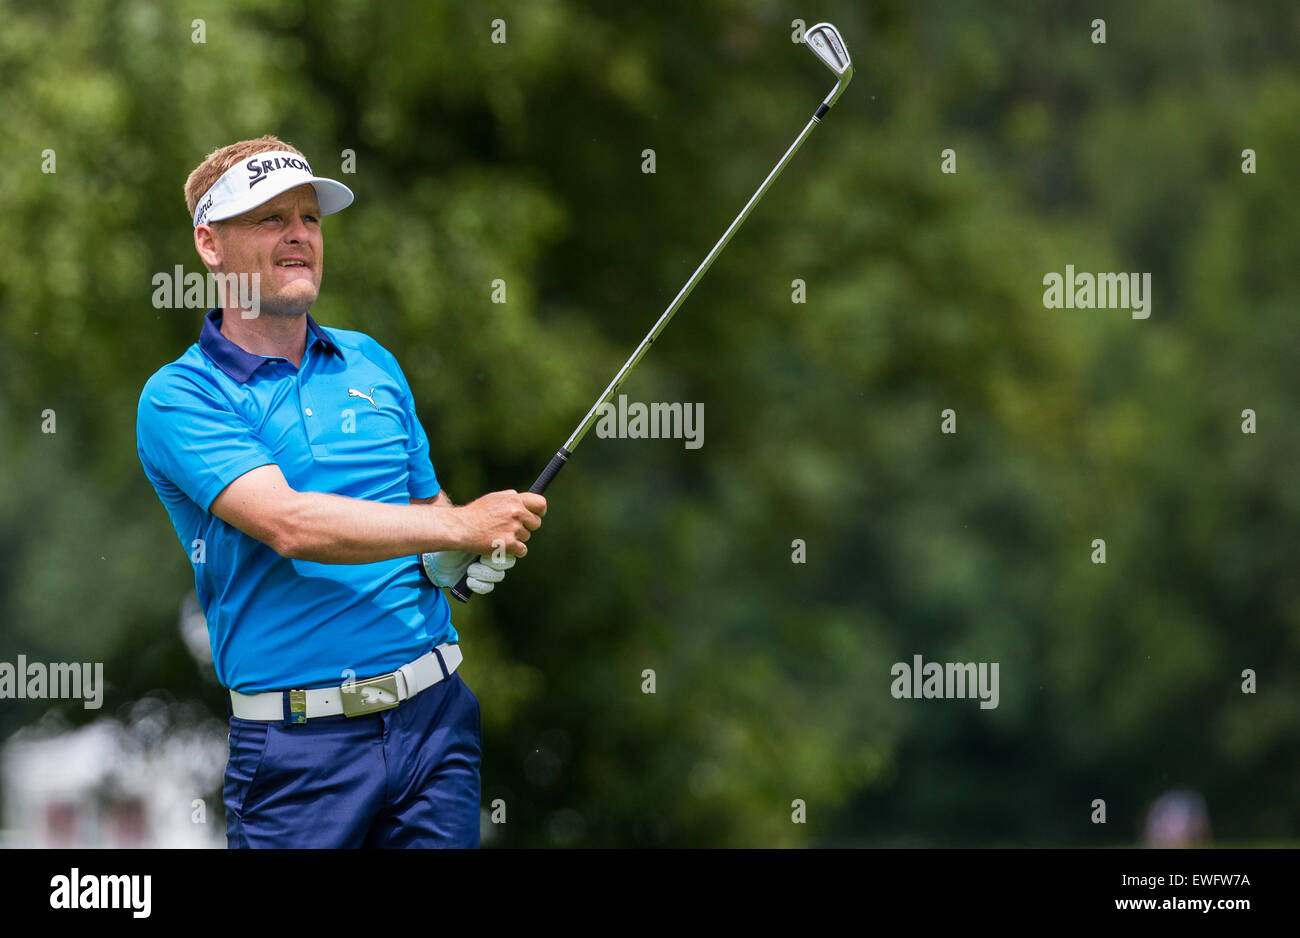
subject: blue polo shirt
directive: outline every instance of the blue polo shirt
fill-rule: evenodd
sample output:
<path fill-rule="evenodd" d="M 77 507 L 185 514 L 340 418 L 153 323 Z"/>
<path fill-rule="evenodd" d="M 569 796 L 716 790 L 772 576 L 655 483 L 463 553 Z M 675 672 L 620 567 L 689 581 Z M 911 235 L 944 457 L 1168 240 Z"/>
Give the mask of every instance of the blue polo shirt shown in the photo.
<path fill-rule="evenodd" d="M 392 671 L 444 642 L 458 642 L 446 597 L 424 577 L 414 556 L 367 564 L 326 564 L 286 558 L 210 513 L 211 502 L 235 479 L 258 466 L 277 464 L 291 488 L 396 504 L 436 495 L 440 490 L 409 386 L 394 356 L 362 332 L 320 327 L 308 314 L 307 350 L 299 368 L 284 358 L 250 354 L 220 334 L 221 308 L 206 315 L 199 342 L 147 380 L 138 405 L 137 450 L 146 474 L 169 513 L 179 539 L 194 566 L 197 596 L 206 616 L 217 676 L 224 686 L 244 692 L 319 687 L 367 677 Z"/>

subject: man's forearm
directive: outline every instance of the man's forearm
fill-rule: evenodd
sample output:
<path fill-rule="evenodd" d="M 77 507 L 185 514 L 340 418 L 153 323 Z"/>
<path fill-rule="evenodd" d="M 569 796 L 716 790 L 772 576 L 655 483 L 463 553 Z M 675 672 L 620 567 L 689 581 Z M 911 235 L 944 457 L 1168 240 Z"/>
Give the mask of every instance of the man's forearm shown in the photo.
<path fill-rule="evenodd" d="M 441 488 L 438 494 L 430 498 L 410 499 L 411 504 L 429 505 L 427 504 L 440 505 L 450 507 L 454 504 L 450 498 L 445 488 Z"/>
<path fill-rule="evenodd" d="M 447 499 L 440 501 L 440 496 L 408 505 L 381 503 L 324 493 L 297 492 L 284 519 L 285 543 L 279 550 L 285 556 L 322 563 L 345 564 L 371 563 L 424 552 L 464 548 L 465 530 Z"/>

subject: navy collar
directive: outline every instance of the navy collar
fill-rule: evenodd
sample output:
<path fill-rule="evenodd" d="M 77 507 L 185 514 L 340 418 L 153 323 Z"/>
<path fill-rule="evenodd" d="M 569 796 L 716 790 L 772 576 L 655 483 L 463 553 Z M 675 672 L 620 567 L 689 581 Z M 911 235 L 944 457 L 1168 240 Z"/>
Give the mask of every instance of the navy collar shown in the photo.
<path fill-rule="evenodd" d="M 198 344 L 201 350 L 219 367 L 235 381 L 246 383 L 259 366 L 270 359 L 247 351 L 234 343 L 220 332 L 224 310 L 215 307 L 206 314 Z M 342 357 L 342 351 L 308 313 L 306 319 L 308 331 L 315 338 L 307 343 L 308 347 L 319 342 L 329 351 Z"/>

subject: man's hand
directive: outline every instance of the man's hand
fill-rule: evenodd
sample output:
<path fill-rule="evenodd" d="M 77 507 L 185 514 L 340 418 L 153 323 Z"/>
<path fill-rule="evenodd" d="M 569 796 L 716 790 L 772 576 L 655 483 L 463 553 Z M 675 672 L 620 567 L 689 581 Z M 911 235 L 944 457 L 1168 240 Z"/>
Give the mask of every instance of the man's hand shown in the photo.
<path fill-rule="evenodd" d="M 448 509 L 456 514 L 458 522 L 465 528 L 461 546 L 474 554 L 488 554 L 502 546 L 506 554 L 515 557 L 524 557 L 528 551 L 524 542 L 540 527 L 546 510 L 546 500 L 542 495 L 507 490 L 487 494 L 464 506 Z"/>
<path fill-rule="evenodd" d="M 489 553 L 478 557 L 468 551 L 441 551 L 422 554 L 421 560 L 425 573 L 433 583 L 441 587 L 450 588 L 458 584 L 462 575 L 468 574 L 467 586 L 476 594 L 490 593 L 496 584 L 503 579 L 506 571 L 514 566 L 516 558 L 508 555 L 498 563 Z"/>

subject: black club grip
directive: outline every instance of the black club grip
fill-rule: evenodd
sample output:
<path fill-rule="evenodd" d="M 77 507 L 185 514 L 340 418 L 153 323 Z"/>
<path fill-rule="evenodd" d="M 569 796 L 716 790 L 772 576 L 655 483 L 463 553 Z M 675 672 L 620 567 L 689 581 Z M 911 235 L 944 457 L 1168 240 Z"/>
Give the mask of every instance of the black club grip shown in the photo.
<path fill-rule="evenodd" d="M 562 447 L 553 457 L 547 466 L 535 481 L 528 491 L 534 494 L 543 494 L 549 485 L 559 473 L 566 463 L 570 453 Z"/>
<path fill-rule="evenodd" d="M 543 494 L 547 488 L 565 465 L 570 453 L 562 446 L 528 490 L 532 494 Z M 468 585 L 468 574 L 464 574 L 454 587 L 449 591 L 453 598 L 462 603 L 468 603 L 473 594 Z"/>

